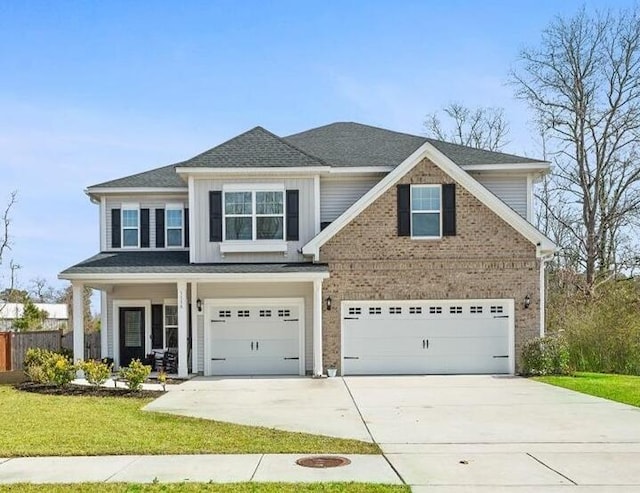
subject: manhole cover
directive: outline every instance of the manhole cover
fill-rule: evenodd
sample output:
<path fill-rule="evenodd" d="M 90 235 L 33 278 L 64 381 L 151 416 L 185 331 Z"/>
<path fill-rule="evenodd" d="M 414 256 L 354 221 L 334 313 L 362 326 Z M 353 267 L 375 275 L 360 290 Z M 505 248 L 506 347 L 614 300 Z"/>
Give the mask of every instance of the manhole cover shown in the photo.
<path fill-rule="evenodd" d="M 297 464 L 304 467 L 319 468 L 330 468 L 343 466 L 348 465 L 352 462 L 348 458 L 336 456 L 314 456 L 312 457 L 307 457 L 301 458 L 296 461 L 296 465 Z"/>

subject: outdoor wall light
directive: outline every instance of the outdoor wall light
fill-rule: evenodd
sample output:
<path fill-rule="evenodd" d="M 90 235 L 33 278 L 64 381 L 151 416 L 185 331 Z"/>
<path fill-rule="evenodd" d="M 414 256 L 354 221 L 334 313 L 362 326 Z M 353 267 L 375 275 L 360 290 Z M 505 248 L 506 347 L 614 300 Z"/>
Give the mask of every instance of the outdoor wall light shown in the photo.
<path fill-rule="evenodd" d="M 202 312 L 202 301 L 201 299 L 197 299 L 196 304 L 197 310 L 198 312 Z"/>
<path fill-rule="evenodd" d="M 529 295 L 527 294 L 524 299 L 524 308 L 527 309 L 528 309 L 531 303 L 531 299 Z"/>
<path fill-rule="evenodd" d="M 330 296 L 326 298 L 326 308 L 327 310 L 331 310 L 332 301 Z"/>

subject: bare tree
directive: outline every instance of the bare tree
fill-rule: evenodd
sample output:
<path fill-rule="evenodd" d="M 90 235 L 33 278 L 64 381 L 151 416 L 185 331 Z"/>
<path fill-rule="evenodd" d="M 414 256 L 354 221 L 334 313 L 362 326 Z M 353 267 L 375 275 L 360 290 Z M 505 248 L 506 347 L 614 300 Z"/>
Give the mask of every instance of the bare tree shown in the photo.
<path fill-rule="evenodd" d="M 500 108 L 487 107 L 469 108 L 459 103 L 453 102 L 446 106 L 440 111 L 427 114 L 424 124 L 428 135 L 437 139 L 456 143 L 467 146 L 495 151 L 499 151 L 508 143 L 506 139 L 509 132 L 509 127 L 504 116 L 504 110 Z M 443 124 L 440 117 L 441 111 L 446 116 L 447 122 Z"/>
<path fill-rule="evenodd" d="M 10 193 L 9 198 L 3 211 L 1 220 L 0 243 L 0 267 L 1 267 L 7 251 L 11 250 L 11 239 L 10 235 L 11 215 L 11 211 L 17 200 L 17 190 Z M 9 284 L 7 288 L 11 292 L 15 289 L 16 277 L 16 272 L 21 267 L 12 260 L 9 263 Z M 0 299 L 0 309 L 5 305 L 7 300 Z"/>
<path fill-rule="evenodd" d="M 631 266 L 638 259 L 632 254 L 634 237 L 629 229 L 640 213 L 640 163 L 638 159 L 640 139 L 640 20 L 638 10 L 589 14 L 583 9 L 571 19 L 557 17 L 543 33 L 540 47 L 523 49 L 511 76 L 518 97 L 528 102 L 535 114 L 536 122 L 548 136 L 555 169 L 548 189 L 556 198 L 546 207 L 569 237 L 579 267 L 584 271 L 587 289 L 591 291 L 602 281 Z"/>
<path fill-rule="evenodd" d="M 53 287 L 49 284 L 47 280 L 41 277 L 37 277 L 30 280 L 29 284 L 30 284 L 29 294 L 32 300 L 38 303 L 54 303 L 56 299 L 59 295 Z"/>

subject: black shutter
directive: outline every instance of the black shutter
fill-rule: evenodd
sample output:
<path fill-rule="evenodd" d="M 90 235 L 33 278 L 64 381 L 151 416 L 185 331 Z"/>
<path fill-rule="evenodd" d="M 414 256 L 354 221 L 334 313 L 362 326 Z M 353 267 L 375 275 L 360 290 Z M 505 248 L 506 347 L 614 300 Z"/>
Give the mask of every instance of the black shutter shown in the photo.
<path fill-rule="evenodd" d="M 185 247 L 189 247 L 189 209 L 185 207 L 184 212 L 184 245 Z"/>
<path fill-rule="evenodd" d="M 140 209 L 140 223 L 141 223 L 140 227 L 141 247 L 144 248 L 148 248 L 150 245 L 150 230 L 149 221 L 150 217 L 148 208 Z"/>
<path fill-rule="evenodd" d="M 211 242 L 218 242 L 222 241 L 222 191 L 209 191 L 209 237 Z"/>
<path fill-rule="evenodd" d="M 455 184 L 442 184 L 442 207 L 443 215 L 442 224 L 443 230 L 442 232 L 443 236 L 456 236 L 456 216 L 455 193 Z"/>
<path fill-rule="evenodd" d="M 111 209 L 111 218 L 112 248 L 121 248 L 121 209 Z"/>
<path fill-rule="evenodd" d="M 397 185 L 397 232 L 398 236 L 411 236 L 411 215 L 410 194 L 411 192 L 410 185 L 406 184 Z"/>
<path fill-rule="evenodd" d="M 163 349 L 163 305 L 155 304 L 151 308 L 151 318 L 152 340 L 152 349 Z"/>
<path fill-rule="evenodd" d="M 286 241 L 299 241 L 299 190 L 286 190 Z"/>
<path fill-rule="evenodd" d="M 155 216 L 156 222 L 155 226 L 156 234 L 156 248 L 164 248 L 165 244 L 165 209 L 155 209 Z"/>

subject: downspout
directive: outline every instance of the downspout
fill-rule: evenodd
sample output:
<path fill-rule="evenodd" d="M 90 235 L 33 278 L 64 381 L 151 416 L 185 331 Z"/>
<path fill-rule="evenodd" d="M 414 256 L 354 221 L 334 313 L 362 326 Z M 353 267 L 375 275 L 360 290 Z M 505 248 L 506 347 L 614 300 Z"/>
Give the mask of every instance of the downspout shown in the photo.
<path fill-rule="evenodd" d="M 546 302 L 546 291 L 545 272 L 545 268 L 546 262 L 552 259 L 553 255 L 549 255 L 545 256 L 541 256 L 540 259 L 539 287 L 540 291 L 539 299 L 540 301 L 540 324 L 539 333 L 540 337 L 544 337 L 545 333 L 546 319 L 546 312 L 545 308 Z"/>

